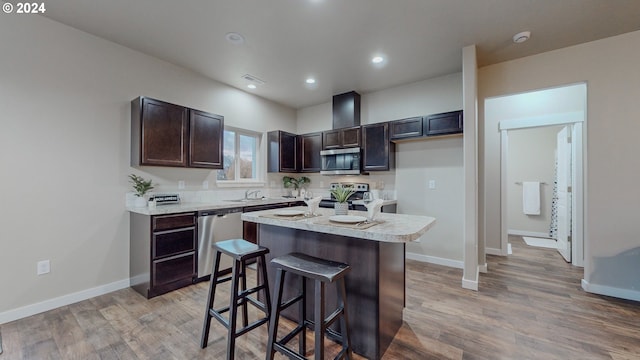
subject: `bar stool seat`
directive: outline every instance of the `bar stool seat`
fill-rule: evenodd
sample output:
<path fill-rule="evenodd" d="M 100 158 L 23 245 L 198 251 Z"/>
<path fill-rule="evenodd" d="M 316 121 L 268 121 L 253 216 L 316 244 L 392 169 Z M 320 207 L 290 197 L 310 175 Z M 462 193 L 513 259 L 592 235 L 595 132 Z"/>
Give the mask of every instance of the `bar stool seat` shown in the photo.
<path fill-rule="evenodd" d="M 352 358 L 352 350 L 349 337 L 348 317 L 344 277 L 350 270 L 350 266 L 343 263 L 326 260 L 300 253 L 291 253 L 271 260 L 272 265 L 276 268 L 276 279 L 274 297 L 272 301 L 275 305 L 271 314 L 266 359 L 273 359 L 276 351 L 280 352 L 291 359 L 306 359 L 306 339 L 305 335 L 306 327 L 313 325 L 315 340 L 314 353 L 315 359 L 324 359 L 324 336 L 326 332 L 342 343 L 342 349 L 335 359 Z M 281 311 L 296 303 L 299 305 L 298 323 L 297 327 L 279 340 L 277 335 L 279 318 Z M 287 272 L 301 276 L 300 291 L 297 296 L 283 302 L 282 297 L 285 276 Z M 338 291 L 338 308 L 325 318 L 325 283 L 336 283 Z M 315 287 L 314 322 L 309 321 L 306 317 L 306 279 L 314 279 Z M 298 354 L 286 346 L 287 343 L 299 334 L 299 347 Z M 328 328 L 339 318 L 340 320 L 340 333 Z"/>
<path fill-rule="evenodd" d="M 269 249 L 252 243 L 242 239 L 232 239 L 214 243 L 213 246 L 216 252 L 216 256 L 212 271 L 206 311 L 200 345 L 202 349 L 208 345 L 208 341 L 211 319 L 215 318 L 228 329 L 227 348 L 227 359 L 234 359 L 235 353 L 235 339 L 269 321 L 269 317 L 271 310 L 270 295 L 266 273 L 266 266 L 265 255 L 269 253 Z M 231 280 L 229 306 L 218 309 L 214 308 L 215 293 L 217 285 Z M 256 258 L 262 271 L 258 272 L 262 279 L 257 279 L 257 286 L 247 290 L 246 273 L 247 262 Z M 264 312 L 264 317 L 249 324 L 248 317 L 247 302 Z M 228 269 L 220 269 L 220 260 L 222 254 L 232 257 L 234 261 L 231 269 L 231 275 L 222 278 L 221 273 L 230 271 Z M 240 305 L 242 308 L 243 328 L 236 330 L 237 311 Z M 257 298 L 250 296 L 262 290 L 266 303 L 259 302 Z M 228 319 L 223 316 L 224 312 L 229 312 Z"/>

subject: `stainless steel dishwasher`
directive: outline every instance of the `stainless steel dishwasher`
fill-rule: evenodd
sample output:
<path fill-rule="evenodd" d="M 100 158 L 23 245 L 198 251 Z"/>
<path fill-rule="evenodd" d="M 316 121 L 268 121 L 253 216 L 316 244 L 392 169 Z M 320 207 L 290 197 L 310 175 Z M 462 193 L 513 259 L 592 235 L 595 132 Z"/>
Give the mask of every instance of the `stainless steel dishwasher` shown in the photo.
<path fill-rule="evenodd" d="M 215 258 L 215 252 L 212 247 L 213 243 L 220 241 L 231 239 L 241 239 L 243 235 L 243 227 L 241 218 L 242 208 L 232 208 L 234 209 L 204 210 L 198 212 L 198 280 L 207 280 L 211 273 Z M 230 268 L 233 261 L 227 256 L 222 255 L 220 269 Z"/>

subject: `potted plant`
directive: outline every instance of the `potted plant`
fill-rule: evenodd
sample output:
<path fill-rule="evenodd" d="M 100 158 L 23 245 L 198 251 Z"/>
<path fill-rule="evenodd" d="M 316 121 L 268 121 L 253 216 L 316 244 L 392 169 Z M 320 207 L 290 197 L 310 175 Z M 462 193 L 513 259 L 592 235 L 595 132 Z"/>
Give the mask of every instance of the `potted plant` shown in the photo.
<path fill-rule="evenodd" d="M 300 189 L 310 183 L 312 181 L 307 177 L 303 176 L 299 178 L 295 178 L 287 176 L 283 176 L 283 185 L 285 189 L 289 189 L 291 188 L 296 189 L 298 193 L 297 196 L 300 196 Z M 291 196 L 290 193 L 289 191 L 289 195 Z"/>
<path fill-rule="evenodd" d="M 130 174 L 129 177 L 134 189 L 136 198 L 135 201 L 135 207 L 141 207 L 146 206 L 146 200 L 144 197 L 146 193 L 154 188 L 151 180 L 146 180 L 140 176 L 134 174 Z"/>
<path fill-rule="evenodd" d="M 356 192 L 350 187 L 342 187 L 340 186 L 330 191 L 331 194 L 336 201 L 334 204 L 335 215 L 348 215 L 348 206 L 347 199 Z"/>

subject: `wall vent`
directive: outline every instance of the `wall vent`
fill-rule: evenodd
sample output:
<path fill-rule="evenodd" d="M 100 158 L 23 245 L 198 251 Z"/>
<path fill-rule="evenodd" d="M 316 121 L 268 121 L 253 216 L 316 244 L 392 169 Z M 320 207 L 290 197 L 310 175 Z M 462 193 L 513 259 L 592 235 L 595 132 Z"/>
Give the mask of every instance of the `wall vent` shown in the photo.
<path fill-rule="evenodd" d="M 262 85 L 266 83 L 262 80 L 254 76 L 249 74 L 246 74 L 240 77 L 248 81 L 257 85 Z"/>

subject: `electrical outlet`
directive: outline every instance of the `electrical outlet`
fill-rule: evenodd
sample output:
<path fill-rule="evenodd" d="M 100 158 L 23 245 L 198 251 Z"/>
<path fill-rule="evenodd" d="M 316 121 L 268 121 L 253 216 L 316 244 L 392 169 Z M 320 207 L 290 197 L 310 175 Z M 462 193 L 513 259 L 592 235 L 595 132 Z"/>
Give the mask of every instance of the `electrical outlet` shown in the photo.
<path fill-rule="evenodd" d="M 202 188 L 206 190 L 207 189 L 209 189 L 209 183 L 206 179 L 204 182 L 203 180 L 202 187 Z"/>
<path fill-rule="evenodd" d="M 183 180 L 179 180 L 181 181 L 178 181 L 178 189 L 184 189 L 185 187 L 185 182 Z"/>
<path fill-rule="evenodd" d="M 429 180 L 428 185 L 429 189 L 434 189 L 436 188 L 436 184 L 435 180 Z"/>
<path fill-rule="evenodd" d="M 44 261 L 39 261 L 37 264 L 37 275 L 41 275 L 46 274 L 50 272 L 50 260 L 42 260 Z"/>

